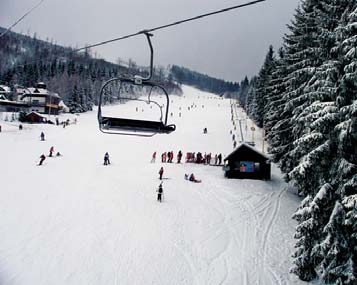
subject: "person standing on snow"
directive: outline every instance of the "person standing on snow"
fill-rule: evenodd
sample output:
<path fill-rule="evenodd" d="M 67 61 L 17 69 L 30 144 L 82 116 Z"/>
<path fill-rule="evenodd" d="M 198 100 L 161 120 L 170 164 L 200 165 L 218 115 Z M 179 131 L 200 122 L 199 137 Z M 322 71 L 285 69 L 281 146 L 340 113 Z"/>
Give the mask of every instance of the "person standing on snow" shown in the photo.
<path fill-rule="evenodd" d="M 222 156 L 221 153 L 220 153 L 217 158 L 218 158 L 218 164 L 221 165 L 222 160 Z"/>
<path fill-rule="evenodd" d="M 177 163 L 181 163 L 182 154 L 181 149 L 178 153 L 177 158 Z"/>
<path fill-rule="evenodd" d="M 40 157 L 40 160 L 38 165 L 40 165 L 38 166 L 42 165 L 43 161 L 47 158 L 46 157 L 43 153 Z"/>
<path fill-rule="evenodd" d="M 109 155 L 107 151 L 104 156 L 104 165 L 106 165 L 110 164 Z"/>
<path fill-rule="evenodd" d="M 162 178 L 164 171 L 163 167 L 161 167 L 159 171 L 159 179 L 162 180 Z"/>
<path fill-rule="evenodd" d="M 155 163 L 156 157 L 156 151 L 152 154 L 152 158 L 151 163 Z"/>
<path fill-rule="evenodd" d="M 54 147 L 52 145 L 49 152 L 51 153 L 49 153 L 49 157 L 52 157 L 52 155 L 54 151 Z"/>
<path fill-rule="evenodd" d="M 40 137 L 42 142 L 43 141 L 45 140 L 45 136 L 44 132 L 41 132 Z"/>
<path fill-rule="evenodd" d="M 162 200 L 163 192 L 162 182 L 161 182 L 157 191 L 158 192 L 157 201 L 159 201 L 161 203 L 163 199 Z"/>

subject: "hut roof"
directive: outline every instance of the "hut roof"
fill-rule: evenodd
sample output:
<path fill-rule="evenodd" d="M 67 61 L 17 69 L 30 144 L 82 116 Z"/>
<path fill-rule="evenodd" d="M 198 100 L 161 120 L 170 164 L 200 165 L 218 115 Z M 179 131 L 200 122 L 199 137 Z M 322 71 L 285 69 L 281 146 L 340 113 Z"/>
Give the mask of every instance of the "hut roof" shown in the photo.
<path fill-rule="evenodd" d="M 247 148 L 249 150 L 254 152 L 262 157 L 267 160 L 271 159 L 268 156 L 261 152 L 257 150 L 253 147 L 249 145 L 246 143 L 241 143 L 238 147 L 225 158 L 224 161 L 229 160 L 231 158 L 239 151 L 243 148 Z"/>

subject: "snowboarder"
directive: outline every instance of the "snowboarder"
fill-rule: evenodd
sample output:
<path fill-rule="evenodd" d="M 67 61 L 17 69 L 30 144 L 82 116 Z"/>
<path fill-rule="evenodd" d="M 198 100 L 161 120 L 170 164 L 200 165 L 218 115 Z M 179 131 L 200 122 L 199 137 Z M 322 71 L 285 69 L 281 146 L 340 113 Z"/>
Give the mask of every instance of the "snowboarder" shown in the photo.
<path fill-rule="evenodd" d="M 46 157 L 43 153 L 40 157 L 40 160 L 38 165 L 40 165 L 38 166 L 42 165 L 43 161 L 47 158 Z"/>
<path fill-rule="evenodd" d="M 106 165 L 110 164 L 109 155 L 107 151 L 104 156 L 104 165 Z"/>
<path fill-rule="evenodd" d="M 52 157 L 52 155 L 54 151 L 54 147 L 52 145 L 49 152 L 49 157 Z"/>
<path fill-rule="evenodd" d="M 44 132 L 41 132 L 40 137 L 42 142 L 43 141 L 45 140 L 45 136 Z"/>
<path fill-rule="evenodd" d="M 162 180 L 162 178 L 164 171 L 163 167 L 161 167 L 159 171 L 159 179 Z"/>
<path fill-rule="evenodd" d="M 156 157 L 156 151 L 152 154 L 152 158 L 151 163 L 155 163 Z"/>
<path fill-rule="evenodd" d="M 162 182 L 161 182 L 157 191 L 158 192 L 157 201 L 159 201 L 161 203 L 163 199 L 162 200 L 163 196 L 163 191 Z"/>

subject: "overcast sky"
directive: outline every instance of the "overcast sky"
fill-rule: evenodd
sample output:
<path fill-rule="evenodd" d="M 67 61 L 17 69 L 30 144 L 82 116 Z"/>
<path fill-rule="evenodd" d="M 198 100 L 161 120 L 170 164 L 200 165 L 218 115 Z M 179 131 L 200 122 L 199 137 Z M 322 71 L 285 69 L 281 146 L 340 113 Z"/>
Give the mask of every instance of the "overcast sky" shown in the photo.
<path fill-rule="evenodd" d="M 250 77 L 258 72 L 262 64 L 270 44 L 276 49 L 281 46 L 283 34 L 287 32 L 286 24 L 290 23 L 300 0 L 267 0 L 255 5 L 231 11 L 155 32 L 152 40 L 155 52 L 154 65 L 160 65 L 177 64 L 219 78 L 232 81 L 240 81 L 246 74 Z M 13 30 L 19 32 L 32 35 L 36 32 L 37 36 L 42 39 L 52 39 L 59 44 L 67 46 L 80 47 L 129 34 L 227 7 L 250 2 L 251 0 L 99 0 L 45 0 L 40 6 L 20 22 Z M 134 38 L 109 44 L 95 49 L 101 57 L 114 62 L 120 57 L 125 60 L 132 59 L 140 65 L 147 65 L 149 53 L 144 36 Z M 41 0 L 0 0 L 0 26 L 7 28 Z"/>

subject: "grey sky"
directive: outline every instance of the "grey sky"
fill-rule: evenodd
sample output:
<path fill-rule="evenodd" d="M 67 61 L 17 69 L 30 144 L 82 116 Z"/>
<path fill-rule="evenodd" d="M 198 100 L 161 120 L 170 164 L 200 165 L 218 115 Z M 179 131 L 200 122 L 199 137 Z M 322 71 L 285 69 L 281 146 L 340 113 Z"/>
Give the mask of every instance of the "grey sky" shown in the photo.
<path fill-rule="evenodd" d="M 252 76 L 258 72 L 262 64 L 270 43 L 276 49 L 281 46 L 283 34 L 287 31 L 286 25 L 292 18 L 300 0 L 267 0 L 258 4 L 173 27 L 154 33 L 153 42 L 155 53 L 154 64 L 159 65 L 177 64 L 216 77 L 233 81 L 240 81 L 245 75 Z M 133 33 L 179 20 L 220 9 L 249 2 L 250 0 L 130 0 L 45 0 L 42 4 L 15 27 L 14 31 L 32 35 L 35 31 L 41 39 L 52 39 L 62 45 L 78 47 Z M 144 36 L 109 44 L 95 49 L 101 57 L 114 62 L 119 57 L 125 60 L 132 59 L 140 65 L 147 65 L 149 55 Z M 40 0 L 0 0 L 0 26 L 8 27 L 32 7 L 37 4 Z"/>

